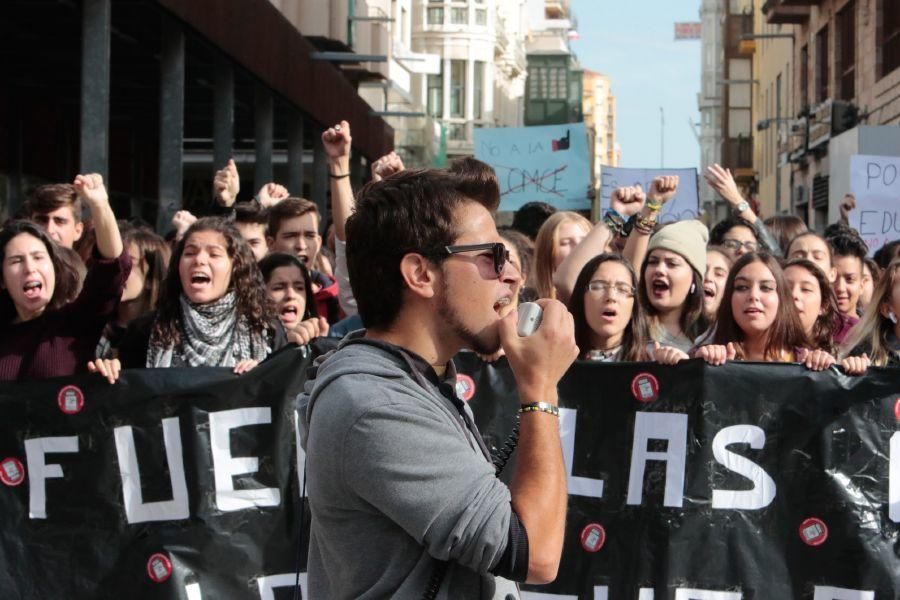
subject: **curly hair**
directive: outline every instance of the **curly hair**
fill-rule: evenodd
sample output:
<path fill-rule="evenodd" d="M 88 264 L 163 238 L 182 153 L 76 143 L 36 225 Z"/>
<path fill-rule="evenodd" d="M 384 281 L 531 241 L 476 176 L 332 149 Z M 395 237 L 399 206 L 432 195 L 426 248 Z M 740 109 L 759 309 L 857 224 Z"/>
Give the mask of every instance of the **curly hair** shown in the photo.
<path fill-rule="evenodd" d="M 274 334 L 275 312 L 273 306 L 267 295 L 262 275 L 251 251 L 231 220 L 220 217 L 206 217 L 197 220 L 185 233 L 174 249 L 160 297 L 157 317 L 153 326 L 152 339 L 165 346 L 180 344 L 182 331 L 180 297 L 184 293 L 179 272 L 179 265 L 186 244 L 194 233 L 209 231 L 221 234 L 225 238 L 227 254 L 232 261 L 232 267 L 229 289 L 235 292 L 237 316 L 246 320 L 251 330 L 264 331 Z"/>
<path fill-rule="evenodd" d="M 585 313 L 585 299 L 590 281 L 601 264 L 608 262 L 615 262 L 625 267 L 629 273 L 632 287 L 638 288 L 638 279 L 633 267 L 628 260 L 617 254 L 603 253 L 593 258 L 585 264 L 578 276 L 568 306 L 574 320 L 576 342 L 582 359 L 592 350 L 591 337 L 591 329 Z M 631 315 L 622 337 L 622 360 L 635 362 L 647 360 L 645 335 L 647 328 L 644 310 L 637 296 L 635 295 Z"/>
<path fill-rule="evenodd" d="M 830 353 L 834 354 L 836 347 L 834 343 L 834 334 L 838 332 L 841 326 L 842 322 L 835 295 L 832 287 L 825 273 L 814 263 L 806 259 L 793 259 L 783 264 L 783 269 L 785 273 L 789 267 L 801 267 L 810 273 L 818 282 L 821 299 L 821 306 L 820 313 L 813 325 L 812 331 L 808 334 L 814 348 L 824 350 Z"/>
<path fill-rule="evenodd" d="M 54 292 L 45 310 L 52 310 L 60 308 L 72 300 L 77 296 L 83 278 L 79 270 L 78 259 L 63 255 L 61 247 L 39 226 L 31 221 L 23 220 L 16 220 L 6 224 L 0 232 L 0 264 L 4 263 L 7 244 L 14 238 L 22 234 L 30 235 L 44 244 L 54 269 L 55 283 Z M 16 317 L 16 309 L 8 291 L 4 288 L 0 293 L 0 323 L 9 323 Z"/>

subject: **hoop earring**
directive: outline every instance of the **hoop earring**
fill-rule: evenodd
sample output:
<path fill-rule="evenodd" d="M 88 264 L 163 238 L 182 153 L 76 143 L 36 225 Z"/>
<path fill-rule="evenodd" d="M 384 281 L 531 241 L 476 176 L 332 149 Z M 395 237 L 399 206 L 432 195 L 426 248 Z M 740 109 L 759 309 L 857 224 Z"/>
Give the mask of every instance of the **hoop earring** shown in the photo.
<path fill-rule="evenodd" d="M 692 283 L 691 286 L 689 293 L 691 296 L 696 291 L 696 287 L 695 283 Z"/>

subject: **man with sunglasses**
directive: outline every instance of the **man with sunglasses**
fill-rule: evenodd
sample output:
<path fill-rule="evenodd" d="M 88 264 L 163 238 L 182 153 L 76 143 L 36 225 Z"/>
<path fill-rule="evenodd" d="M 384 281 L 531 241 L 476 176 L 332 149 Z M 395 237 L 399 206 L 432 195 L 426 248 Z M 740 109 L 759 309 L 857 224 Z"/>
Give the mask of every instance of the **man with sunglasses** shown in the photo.
<path fill-rule="evenodd" d="M 533 335 L 522 339 L 516 333 L 517 312 L 501 317 L 521 276 L 511 263 L 491 216 L 497 205 L 486 206 L 468 189 L 456 177 L 441 171 L 406 171 L 363 188 L 347 225 L 347 263 L 357 305 L 367 331 L 344 340 L 339 349 L 318 366 L 300 399 L 310 507 L 312 515 L 308 567 L 309 597 L 505 598 L 516 589 L 504 580 L 546 582 L 555 579 L 561 553 L 566 511 L 565 473 L 559 435 L 556 384 L 577 355 L 572 317 L 560 302 L 543 300 L 543 322 Z M 498 479 L 469 407 L 455 395 L 456 376 L 451 359 L 462 347 L 490 355 L 502 346 L 515 376 L 522 405 L 517 459 L 509 488 Z"/>

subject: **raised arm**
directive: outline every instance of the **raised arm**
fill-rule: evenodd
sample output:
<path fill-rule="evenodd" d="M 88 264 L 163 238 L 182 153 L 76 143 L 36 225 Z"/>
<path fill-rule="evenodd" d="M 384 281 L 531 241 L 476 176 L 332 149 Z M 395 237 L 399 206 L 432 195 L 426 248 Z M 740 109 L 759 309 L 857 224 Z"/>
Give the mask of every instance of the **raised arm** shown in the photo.
<path fill-rule="evenodd" d="M 324 131 L 321 137 L 324 148 L 328 158 L 328 162 L 332 208 L 332 215 L 336 239 L 346 242 L 345 224 L 354 207 L 354 201 L 353 192 L 350 181 L 350 157 L 352 140 L 350 126 L 347 121 L 343 120 L 338 124 Z"/>
<path fill-rule="evenodd" d="M 580 272 L 584 265 L 594 257 L 606 251 L 612 241 L 613 235 L 610 229 L 604 222 L 600 220 L 585 237 L 570 253 L 559 266 L 554 274 L 553 281 L 556 288 L 558 297 L 563 303 L 568 304 L 571 295 Z"/>
<path fill-rule="evenodd" d="M 634 226 L 629 236 L 623 251 L 623 256 L 630 261 L 639 277 L 641 266 L 646 255 L 650 237 L 657 222 L 662 206 L 676 194 L 679 183 L 679 176 L 659 176 L 652 180 L 647 196 L 647 200 L 639 212 Z"/>
<path fill-rule="evenodd" d="M 234 159 L 230 159 L 224 168 L 216 172 L 213 182 L 213 197 L 215 202 L 220 206 L 228 208 L 232 206 L 235 202 L 240 189 L 240 180 Z"/>
<path fill-rule="evenodd" d="M 96 236 L 96 249 L 103 258 L 112 259 L 119 257 L 123 251 L 123 244 L 115 216 L 109 203 L 108 194 L 101 175 L 94 173 L 75 176 L 73 184 L 78 194 L 90 209 Z"/>
<path fill-rule="evenodd" d="M 722 167 L 718 163 L 708 166 L 704 176 L 709 184 L 731 207 L 733 214 L 749 222 L 756 231 L 758 239 L 763 242 L 774 255 L 779 256 L 783 253 L 777 241 L 751 208 L 749 203 L 743 198 L 730 170 Z"/>

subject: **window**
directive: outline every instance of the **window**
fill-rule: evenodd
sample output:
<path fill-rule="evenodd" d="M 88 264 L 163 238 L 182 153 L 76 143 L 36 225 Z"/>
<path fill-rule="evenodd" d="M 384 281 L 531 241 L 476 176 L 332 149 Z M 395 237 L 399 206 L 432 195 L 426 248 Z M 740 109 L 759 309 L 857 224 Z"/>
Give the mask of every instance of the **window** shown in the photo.
<path fill-rule="evenodd" d="M 443 114 L 443 61 L 441 61 L 441 72 L 436 75 L 427 75 L 427 111 L 432 117 L 441 118 Z"/>
<path fill-rule="evenodd" d="M 809 55 L 808 46 L 804 46 L 801 48 L 800 59 L 800 75 L 799 79 L 800 83 L 800 96 L 801 109 L 804 110 L 809 107 L 809 93 L 808 89 L 809 75 Z"/>
<path fill-rule="evenodd" d="M 828 98 L 829 90 L 829 78 L 830 74 L 828 56 L 828 27 L 826 24 L 816 35 L 816 63 L 815 67 L 816 71 L 816 102 L 822 102 Z"/>
<path fill-rule="evenodd" d="M 427 23 L 433 25 L 442 25 L 444 21 L 444 9 L 441 7 L 429 7 L 427 10 Z"/>
<path fill-rule="evenodd" d="M 837 24 L 838 30 L 836 54 L 837 63 L 836 70 L 839 81 L 839 97 L 844 100 L 853 100 L 855 93 L 855 6 L 851 0 L 837 16 Z"/>
<path fill-rule="evenodd" d="M 475 24 L 481 26 L 487 26 L 487 13 L 486 9 L 475 9 Z"/>
<path fill-rule="evenodd" d="M 479 120 L 483 118 L 484 90 L 484 75 L 485 61 L 474 61 L 473 94 L 474 111 L 473 118 Z"/>
<path fill-rule="evenodd" d="M 468 8 L 466 7 L 458 8 L 454 6 L 451 10 L 451 24 L 468 24 Z"/>
<path fill-rule="evenodd" d="M 466 61 L 462 60 L 451 60 L 450 99 L 450 117 L 465 117 L 465 79 Z"/>
<path fill-rule="evenodd" d="M 528 68 L 529 99 L 552 100 L 567 100 L 566 68 L 561 66 L 536 66 Z"/>
<path fill-rule="evenodd" d="M 450 123 L 448 127 L 448 139 L 456 141 L 464 141 L 467 139 L 466 134 L 466 123 Z"/>
<path fill-rule="evenodd" d="M 882 0 L 881 20 L 880 24 L 881 38 L 880 42 L 881 78 L 900 67 L 900 4 L 895 0 Z"/>

